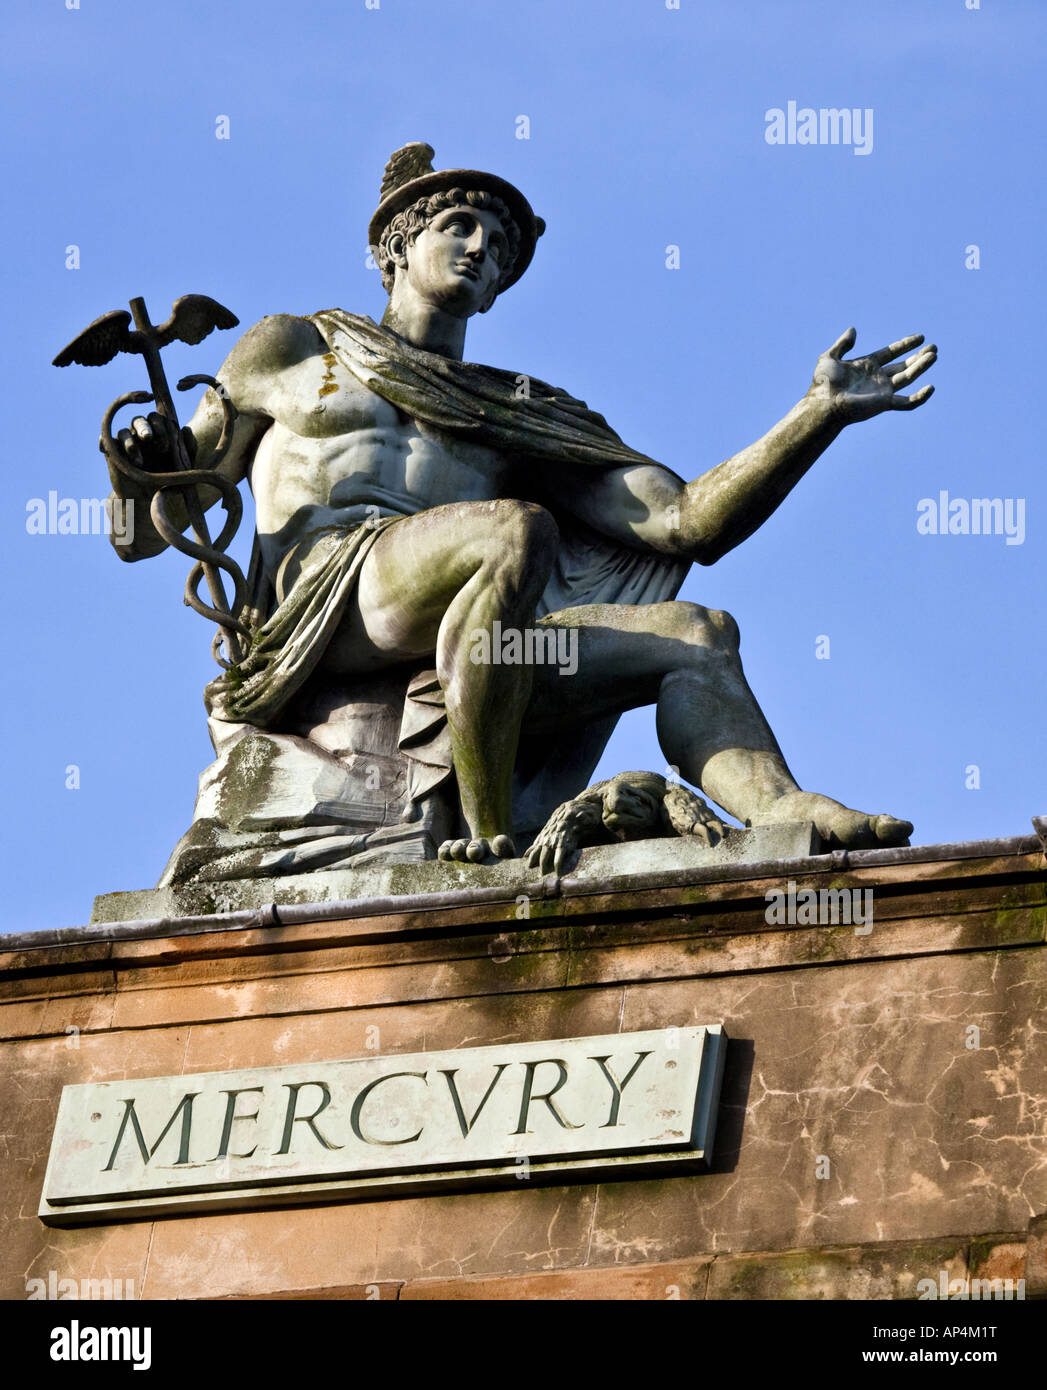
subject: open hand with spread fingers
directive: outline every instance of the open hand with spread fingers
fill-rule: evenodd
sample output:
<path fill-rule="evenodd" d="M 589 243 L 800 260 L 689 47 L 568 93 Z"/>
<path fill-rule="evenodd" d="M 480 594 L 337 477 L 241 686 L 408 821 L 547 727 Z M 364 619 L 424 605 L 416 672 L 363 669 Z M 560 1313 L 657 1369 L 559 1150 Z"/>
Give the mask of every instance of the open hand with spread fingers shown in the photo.
<path fill-rule="evenodd" d="M 933 345 L 922 347 L 924 335 L 910 335 L 863 357 L 847 359 L 842 355 L 854 347 L 857 332 L 852 326 L 818 359 L 808 396 L 819 397 L 826 401 L 835 417 L 845 423 L 868 419 L 887 410 L 912 410 L 923 404 L 934 393 L 933 385 L 924 385 L 910 395 L 899 394 L 936 362 L 937 348 Z"/>

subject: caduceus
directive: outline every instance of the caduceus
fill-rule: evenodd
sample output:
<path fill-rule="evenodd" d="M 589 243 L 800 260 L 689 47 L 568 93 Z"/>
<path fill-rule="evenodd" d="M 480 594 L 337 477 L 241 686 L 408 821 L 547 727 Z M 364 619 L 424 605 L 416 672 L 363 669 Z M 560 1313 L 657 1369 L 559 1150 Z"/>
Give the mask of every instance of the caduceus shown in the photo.
<path fill-rule="evenodd" d="M 223 424 L 220 439 L 207 468 L 195 468 L 179 423 L 160 355 L 161 349 L 176 339 L 195 346 L 216 329 L 229 329 L 240 322 L 228 309 L 205 295 L 188 294 L 177 300 L 167 321 L 157 327 L 151 323 L 142 297 L 130 300 L 130 311 L 116 309 L 95 320 L 56 356 L 53 365 L 63 367 L 73 363 L 90 366 L 102 366 L 121 352 L 139 354 L 145 359 L 151 390 L 121 394 L 103 415 L 99 447 L 115 470 L 151 495 L 149 513 L 158 532 L 169 545 L 195 560 L 185 585 L 184 604 L 219 625 L 211 648 L 218 665 L 227 668 L 243 658 L 251 631 L 241 619 L 247 602 L 247 582 L 239 566 L 224 552 L 237 531 L 242 514 L 242 501 L 237 487 L 216 471 L 230 444 L 237 411 L 218 381 L 202 373 L 181 378 L 176 386 L 181 392 L 203 384 L 216 390 L 223 409 Z M 116 415 L 124 406 L 156 402 L 152 423 L 165 432 L 176 471 L 152 472 L 137 467 L 111 428 Z M 212 541 L 198 491 L 201 483 L 218 491 L 226 516 L 220 534 Z M 183 535 L 166 509 L 170 494 L 179 493 L 194 541 Z M 234 589 L 231 603 L 227 597 L 220 572 L 228 573 Z M 206 581 L 212 604 L 204 603 L 198 592 L 201 579 Z M 227 660 L 220 654 L 224 643 Z"/>

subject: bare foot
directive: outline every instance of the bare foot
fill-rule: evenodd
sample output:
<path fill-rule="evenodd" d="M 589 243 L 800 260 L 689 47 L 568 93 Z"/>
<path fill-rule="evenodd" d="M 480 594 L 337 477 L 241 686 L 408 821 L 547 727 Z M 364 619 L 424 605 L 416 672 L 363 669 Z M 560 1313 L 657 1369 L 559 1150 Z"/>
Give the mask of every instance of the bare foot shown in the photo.
<path fill-rule="evenodd" d="M 834 849 L 858 849 L 908 845 L 913 829 L 912 824 L 885 814 L 874 815 L 855 811 L 828 797 L 814 793 L 795 791 L 781 796 L 764 811 L 757 814 L 748 822 L 751 826 L 776 824 L 784 822 L 812 821 L 827 845 Z"/>
<path fill-rule="evenodd" d="M 506 835 L 497 835 L 489 839 L 482 837 L 471 839 L 463 838 L 442 842 L 438 852 L 439 859 L 446 861 L 480 863 L 490 863 L 518 857 L 512 838 Z"/>

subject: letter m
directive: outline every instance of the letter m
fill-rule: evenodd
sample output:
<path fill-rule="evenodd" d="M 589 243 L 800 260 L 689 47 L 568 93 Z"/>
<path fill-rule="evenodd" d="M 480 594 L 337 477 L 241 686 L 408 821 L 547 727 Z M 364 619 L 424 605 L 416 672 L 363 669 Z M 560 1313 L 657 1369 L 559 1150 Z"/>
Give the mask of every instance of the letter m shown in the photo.
<path fill-rule="evenodd" d="M 80 1280 L 80 1300 L 113 1300 L 113 1282 L 111 1278 L 95 1279 L 85 1277 Z"/>
<path fill-rule="evenodd" d="M 994 1279 L 971 1279 L 971 1299 L 976 1300 L 1001 1300 L 1009 1297 L 1004 1281 L 998 1277 Z"/>
<path fill-rule="evenodd" d="M 132 1336 L 131 1329 L 127 1327 L 101 1327 L 99 1335 L 100 1359 L 117 1360 L 132 1360 Z"/>
<path fill-rule="evenodd" d="M 531 665 L 555 664 L 557 655 L 557 630 L 552 627 L 525 629 L 525 661 Z"/>
<path fill-rule="evenodd" d="M 181 1134 L 177 1164 L 189 1163 L 189 1148 L 192 1117 L 192 1105 L 198 1093 L 188 1093 L 181 1100 L 153 1145 L 148 1147 L 136 1112 L 134 1098 L 124 1099 L 125 1109 L 109 1160 L 102 1171 L 112 1171 L 124 1136 L 130 1122 L 140 1152 L 143 1164 L 147 1165 L 181 1113 Z"/>
<path fill-rule="evenodd" d="M 80 503 L 80 533 L 94 535 L 109 534 L 111 529 L 111 519 L 105 505 L 105 500 L 98 498 L 81 498 Z"/>
<path fill-rule="evenodd" d="M 978 535 L 1003 535 L 1004 508 L 1002 499 L 974 498 L 971 503 L 971 533 Z"/>
<path fill-rule="evenodd" d="M 838 110 L 834 108 L 820 110 L 819 143 L 836 145 L 842 143 L 848 145 L 852 144 L 852 117 L 850 109 Z"/>
<path fill-rule="evenodd" d="M 847 924 L 851 924 L 851 913 L 852 901 L 850 889 L 828 889 L 823 891 L 823 900 L 825 915 L 829 924 L 838 924 L 841 920 Z"/>

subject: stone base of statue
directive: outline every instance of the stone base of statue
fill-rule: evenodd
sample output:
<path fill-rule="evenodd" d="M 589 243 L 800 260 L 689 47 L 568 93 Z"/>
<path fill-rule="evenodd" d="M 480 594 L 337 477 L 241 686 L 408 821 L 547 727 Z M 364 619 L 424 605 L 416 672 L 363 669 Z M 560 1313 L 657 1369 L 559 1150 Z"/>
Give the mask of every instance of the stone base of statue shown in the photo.
<path fill-rule="evenodd" d="M 352 690 L 309 683 L 273 732 L 211 718 L 208 724 L 217 759 L 200 775 L 192 825 L 176 846 L 155 889 L 107 893 L 95 899 L 92 922 L 191 917 L 308 903 L 362 902 L 385 897 L 443 894 L 468 889 L 538 898 L 560 890 L 523 858 L 479 865 L 439 860 L 440 843 L 467 833 L 460 820 L 441 692 L 433 672 L 372 677 Z M 692 834 L 591 845 L 572 854 L 564 868 L 565 888 L 620 876 L 661 875 L 716 865 L 745 865 L 809 856 L 823 848 L 813 824 L 793 823 L 749 829 L 733 828 L 713 847 Z M 516 824 L 525 823 L 518 844 L 528 846 L 550 807 L 530 786 L 515 795 Z"/>
<path fill-rule="evenodd" d="M 878 1299 L 1047 1296 L 1047 868 L 1039 835 L 1002 841 L 792 857 L 762 864 L 680 862 L 697 847 L 663 840 L 652 853 L 637 843 L 594 857 L 594 877 L 453 887 L 425 896 L 303 903 L 164 921 L 113 922 L 4 938 L 0 963 L 0 1082 L 12 1141 L 7 1179 L 0 1194 L 4 1234 L 0 1297 L 23 1299 L 31 1279 L 109 1281 L 117 1296 L 149 1299 Z M 456 1146 L 481 1141 L 483 1089 L 463 1069 L 472 1049 L 531 1049 L 535 1058 L 571 1058 L 592 1041 L 613 1053 L 654 1030 L 682 1037 L 698 1026 L 728 1037 L 715 1139 L 704 1170 L 634 1173 L 625 1166 L 559 1178 L 512 1160 L 500 1180 L 466 1166 L 456 1173 L 419 1172 L 397 1189 L 396 1173 L 408 1172 L 420 1106 L 442 1100 Z M 347 1163 L 355 1133 L 381 1141 L 377 1126 L 400 1124 L 400 1147 L 375 1149 L 394 1185 L 350 1198 L 314 1186 L 275 1206 L 264 1185 L 241 1192 L 234 1210 L 227 1192 L 260 1137 L 258 1075 L 276 1075 L 285 1097 L 324 1068 L 369 1065 L 404 1103 L 403 1116 L 359 1092 L 354 1116 L 335 1092 L 325 1109 L 319 1091 L 290 1109 L 294 1161 Z M 126 1190 L 74 1182 L 81 1151 L 137 1095 L 145 1152 L 145 1195 L 181 1184 L 181 1208 L 123 1217 Z M 197 1093 L 207 1082 L 235 1097 L 224 1151 L 236 1154 L 232 1168 L 216 1166 L 217 1138 L 190 1130 L 182 1092 Z M 554 1108 L 575 1125 L 584 1117 L 572 1079 L 555 1097 L 555 1060 L 539 1062 L 530 1118 L 520 1127 L 557 1136 Z M 77 1086 L 97 1094 L 71 1147 L 54 1146 L 73 1121 L 68 1098 Z M 464 1139 L 451 1113 L 444 1073 L 458 1076 Z M 594 1096 L 605 1112 L 612 1095 L 590 1058 Z M 91 1205 L 62 1215 L 63 1183 Z M 194 1126 L 222 1127 L 198 1097 Z M 149 1110 L 144 1087 L 167 1086 L 162 1108 Z M 130 1126 L 120 1162 L 141 1165 Z M 821 921 L 770 901 L 816 904 Z M 623 1088 L 621 1123 L 642 1095 Z M 504 1129 L 513 1130 L 520 1101 L 515 1091 Z M 308 1118 L 340 1150 L 321 1148 Z M 630 873 L 608 872 L 619 851 Z"/>
<path fill-rule="evenodd" d="M 158 886 L 163 889 L 310 874 L 313 870 L 411 863 L 435 858 L 439 843 L 458 832 L 459 821 L 442 702 L 433 673 L 410 679 L 396 675 L 372 677 L 353 692 L 325 685 L 307 686 L 282 720 L 279 732 L 211 719 L 208 725 L 217 758 L 200 776 L 192 824 L 174 850 Z"/>
<path fill-rule="evenodd" d="M 266 864 L 286 853 L 286 849 L 260 850 L 243 878 L 172 883 L 166 874 L 157 889 L 109 893 L 96 897 L 90 921 L 99 923 L 147 919 L 196 917 L 216 913 L 272 909 L 278 917 L 280 907 L 306 903 L 359 904 L 386 898 L 410 897 L 423 904 L 428 897 L 463 891 L 524 897 L 528 900 L 589 891 L 600 884 L 614 882 L 619 889 L 666 881 L 697 869 L 719 866 L 747 874 L 762 865 L 807 857 L 821 850 L 820 838 L 810 822 L 732 830 L 713 848 L 693 838 L 639 840 L 584 848 L 566 875 L 542 875 L 522 858 L 481 865 L 443 861 L 422 853 L 436 850 L 427 829 L 408 826 L 373 832 L 368 848 L 352 858 L 353 867 L 274 875 L 265 873 Z M 267 772 L 275 778 L 294 753 L 293 748 L 274 757 Z M 183 839 L 174 857 L 185 865 L 191 833 Z M 325 827 L 326 839 L 340 842 L 344 836 Z"/>

